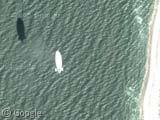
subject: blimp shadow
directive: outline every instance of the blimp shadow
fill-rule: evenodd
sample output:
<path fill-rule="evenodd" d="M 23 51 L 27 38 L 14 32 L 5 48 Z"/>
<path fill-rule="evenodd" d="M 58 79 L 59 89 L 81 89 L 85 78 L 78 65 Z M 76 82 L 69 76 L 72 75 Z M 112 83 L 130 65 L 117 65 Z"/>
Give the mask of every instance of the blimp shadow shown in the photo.
<path fill-rule="evenodd" d="M 17 31 L 18 39 L 22 41 L 25 39 L 26 39 L 25 31 L 25 27 L 24 22 L 22 18 L 17 18 L 16 25 Z"/>

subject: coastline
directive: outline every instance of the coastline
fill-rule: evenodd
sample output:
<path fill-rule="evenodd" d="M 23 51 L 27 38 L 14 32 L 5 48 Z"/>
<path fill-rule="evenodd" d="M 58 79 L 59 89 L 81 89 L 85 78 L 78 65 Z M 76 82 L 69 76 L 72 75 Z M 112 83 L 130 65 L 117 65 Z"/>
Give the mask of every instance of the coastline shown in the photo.
<path fill-rule="evenodd" d="M 143 81 L 141 94 L 140 109 L 140 116 L 142 120 L 160 120 L 160 111 L 158 105 L 160 105 L 160 81 L 158 77 L 158 72 L 160 72 L 160 56 L 158 56 L 158 48 L 160 51 L 160 40 L 157 38 L 160 38 L 160 3 L 158 0 L 156 1 L 155 1 L 153 13 L 151 17 L 151 21 L 149 25 L 149 37 L 147 53 L 147 58 L 146 67 L 145 65 L 146 72 L 144 77 L 144 81 Z"/>

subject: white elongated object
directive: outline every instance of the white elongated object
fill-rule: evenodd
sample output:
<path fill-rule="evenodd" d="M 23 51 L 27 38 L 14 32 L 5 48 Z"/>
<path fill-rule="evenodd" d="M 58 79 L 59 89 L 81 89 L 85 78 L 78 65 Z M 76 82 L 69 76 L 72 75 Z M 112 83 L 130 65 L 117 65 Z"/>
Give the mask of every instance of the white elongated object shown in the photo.
<path fill-rule="evenodd" d="M 63 71 L 62 60 L 62 56 L 60 52 L 59 51 L 58 49 L 55 54 L 55 62 L 56 66 L 55 70 L 56 72 L 61 73 Z"/>

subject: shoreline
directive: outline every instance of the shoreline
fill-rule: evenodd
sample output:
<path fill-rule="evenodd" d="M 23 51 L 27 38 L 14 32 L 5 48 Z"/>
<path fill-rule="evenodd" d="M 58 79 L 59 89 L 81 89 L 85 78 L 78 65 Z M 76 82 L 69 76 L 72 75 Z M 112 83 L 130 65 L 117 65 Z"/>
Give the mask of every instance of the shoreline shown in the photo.
<path fill-rule="evenodd" d="M 147 53 L 147 59 L 145 68 L 146 70 L 143 83 L 142 86 L 142 90 L 140 94 L 141 97 L 140 102 L 140 116 L 142 120 L 160 120 L 160 110 L 158 106 L 159 104 L 160 106 L 160 79 L 158 78 L 158 74 L 160 71 L 160 54 L 158 57 L 158 47 L 160 51 L 160 40 L 157 38 L 160 38 L 160 2 L 157 0 L 154 5 L 153 12 L 151 16 L 151 21 L 149 25 L 149 37 Z"/>

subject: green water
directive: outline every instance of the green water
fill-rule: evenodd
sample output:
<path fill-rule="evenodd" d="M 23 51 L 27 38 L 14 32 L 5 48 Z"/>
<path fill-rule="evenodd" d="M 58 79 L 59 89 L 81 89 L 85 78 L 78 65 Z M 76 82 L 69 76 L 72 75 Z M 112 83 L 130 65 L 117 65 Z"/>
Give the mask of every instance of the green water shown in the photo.
<path fill-rule="evenodd" d="M 12 112 L 18 109 L 22 111 L 31 111 L 35 109 L 44 113 L 38 120 L 139 120 L 139 96 L 144 75 L 146 59 L 146 53 L 148 37 L 148 25 L 153 6 L 153 0 L 43 0 L 27 0 L 23 1 L 17 0 L 0 0 L 0 113 L 0 120 L 4 120 L 7 118 L 2 113 L 4 109 L 9 108 Z M 27 39 L 22 42 L 18 40 L 16 29 L 16 23 L 17 17 L 23 17 Z M 55 72 L 54 53 L 58 48 L 63 56 L 63 64 L 64 70 L 61 75 Z M 25 118 L 22 116 L 18 117 L 12 113 L 7 120 L 32 120 L 31 116 Z M 23 8 L 23 16 L 21 12 Z"/>

